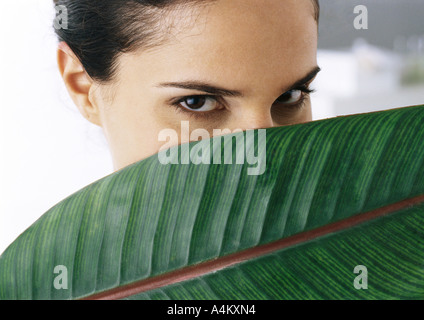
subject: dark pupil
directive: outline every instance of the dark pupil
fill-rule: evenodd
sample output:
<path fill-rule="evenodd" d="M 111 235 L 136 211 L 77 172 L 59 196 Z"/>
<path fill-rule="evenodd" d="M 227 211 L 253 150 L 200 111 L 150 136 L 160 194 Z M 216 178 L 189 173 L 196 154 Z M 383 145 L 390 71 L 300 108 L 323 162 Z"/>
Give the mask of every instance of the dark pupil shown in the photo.
<path fill-rule="evenodd" d="M 188 107 L 195 110 L 198 109 L 202 108 L 204 106 L 206 99 L 205 97 L 197 96 L 193 96 L 195 97 L 190 97 L 185 100 L 186 103 Z"/>
<path fill-rule="evenodd" d="M 280 102 L 286 102 L 292 99 L 293 90 L 289 91 L 280 96 L 277 100 Z"/>

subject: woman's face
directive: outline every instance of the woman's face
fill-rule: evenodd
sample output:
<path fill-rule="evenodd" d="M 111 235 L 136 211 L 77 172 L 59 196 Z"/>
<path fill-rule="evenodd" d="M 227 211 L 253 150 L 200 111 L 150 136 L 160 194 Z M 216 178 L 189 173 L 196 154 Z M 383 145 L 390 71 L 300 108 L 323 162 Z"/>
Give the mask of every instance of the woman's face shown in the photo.
<path fill-rule="evenodd" d="M 202 128 L 213 134 L 214 129 L 244 130 L 293 124 L 311 121 L 311 106 L 308 91 L 309 85 L 318 71 L 316 58 L 317 42 L 317 23 L 315 19 L 314 6 L 311 0 L 287 0 L 283 1 L 267 0 L 219 0 L 206 6 L 197 5 L 170 11 L 164 21 L 164 30 L 170 33 L 163 44 L 152 49 L 121 55 L 115 80 L 109 85 L 92 84 L 86 106 L 80 106 L 87 118 L 102 127 L 111 149 L 115 169 L 119 169 L 156 153 L 167 142 L 159 140 L 159 133 L 165 129 L 171 129 L 180 134 L 182 121 L 189 121 L 189 131 Z"/>

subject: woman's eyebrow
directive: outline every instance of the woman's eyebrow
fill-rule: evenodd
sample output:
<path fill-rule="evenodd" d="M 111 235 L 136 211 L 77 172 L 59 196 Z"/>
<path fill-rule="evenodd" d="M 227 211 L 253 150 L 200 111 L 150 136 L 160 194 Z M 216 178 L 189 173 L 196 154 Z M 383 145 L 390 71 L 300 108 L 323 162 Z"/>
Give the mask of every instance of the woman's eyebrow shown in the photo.
<path fill-rule="evenodd" d="M 184 81 L 180 82 L 171 82 L 161 83 L 156 87 L 162 88 L 167 87 L 171 87 L 190 90 L 194 90 L 204 92 L 218 96 L 240 97 L 244 96 L 243 92 L 235 90 L 230 90 L 219 87 L 200 81 Z M 305 76 L 301 79 L 297 81 L 292 85 L 288 91 L 303 85 L 307 83 L 315 77 L 319 73 L 321 69 L 317 66 L 312 70 Z"/>
<path fill-rule="evenodd" d="M 241 91 L 224 89 L 201 81 L 184 81 L 182 82 L 173 82 L 161 83 L 156 87 L 171 87 L 183 89 L 193 90 L 200 91 L 219 96 L 242 97 L 245 95 Z"/>
<path fill-rule="evenodd" d="M 321 70 L 322 69 L 318 66 L 317 66 L 309 72 L 306 76 L 301 79 L 297 81 L 292 85 L 290 87 L 288 91 L 289 91 L 302 86 L 306 84 L 316 77 L 316 76 Z"/>

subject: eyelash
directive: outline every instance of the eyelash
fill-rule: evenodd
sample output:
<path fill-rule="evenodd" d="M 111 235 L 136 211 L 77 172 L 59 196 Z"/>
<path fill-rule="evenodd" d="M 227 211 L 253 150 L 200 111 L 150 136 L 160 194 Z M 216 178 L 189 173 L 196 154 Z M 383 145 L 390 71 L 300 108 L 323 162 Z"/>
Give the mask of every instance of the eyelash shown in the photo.
<path fill-rule="evenodd" d="M 297 90 L 301 91 L 302 94 L 300 99 L 299 101 L 292 104 L 286 104 L 285 107 L 291 108 L 299 110 L 304 106 L 307 99 L 312 93 L 316 92 L 316 90 L 309 87 L 310 84 L 305 84 L 291 90 Z"/>
<path fill-rule="evenodd" d="M 201 97 L 214 99 L 218 104 L 226 106 L 225 105 L 221 96 L 201 94 L 203 95 L 191 95 L 178 98 L 175 100 L 170 102 L 170 105 L 175 108 L 178 113 L 182 113 L 189 116 L 190 118 L 206 120 L 215 116 L 215 112 L 222 110 L 223 108 L 205 112 L 197 112 L 191 111 L 181 106 L 181 103 L 185 101 L 187 98 L 194 97 Z M 302 92 L 302 96 L 298 102 L 291 104 L 286 104 L 286 108 L 287 107 L 299 110 L 303 107 L 307 99 L 312 93 L 316 92 L 316 90 L 308 88 L 310 84 L 305 84 L 301 86 L 290 90 L 298 90 Z"/>
<path fill-rule="evenodd" d="M 219 109 L 203 112 L 197 112 L 189 110 L 184 107 L 181 106 L 181 103 L 185 101 L 187 98 L 194 97 L 199 97 L 210 98 L 214 100 L 219 104 L 225 106 L 225 103 L 221 100 L 223 100 L 222 97 L 213 95 L 201 94 L 203 95 L 191 95 L 178 98 L 175 100 L 170 102 L 170 105 L 176 109 L 177 113 L 182 113 L 185 115 L 189 116 L 190 118 L 197 119 L 206 120 L 215 116 L 215 113 L 225 108 L 221 108 Z"/>

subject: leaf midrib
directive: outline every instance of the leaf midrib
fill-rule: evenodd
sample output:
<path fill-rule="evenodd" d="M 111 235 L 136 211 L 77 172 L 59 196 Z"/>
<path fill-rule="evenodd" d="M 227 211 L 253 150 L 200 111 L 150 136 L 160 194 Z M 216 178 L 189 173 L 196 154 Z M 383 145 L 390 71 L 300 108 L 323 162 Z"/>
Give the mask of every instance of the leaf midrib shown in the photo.
<path fill-rule="evenodd" d="M 205 275 L 246 261 L 252 259 L 261 257 L 283 249 L 286 249 L 337 232 L 339 232 L 402 210 L 424 203 L 424 195 L 414 197 L 404 200 L 344 219 L 324 226 L 307 231 L 282 239 L 248 249 L 211 260 L 179 269 L 160 275 L 138 281 L 122 286 L 111 289 L 85 297 L 81 300 L 109 300 L 122 299 L 133 295 L 163 287 Z"/>

